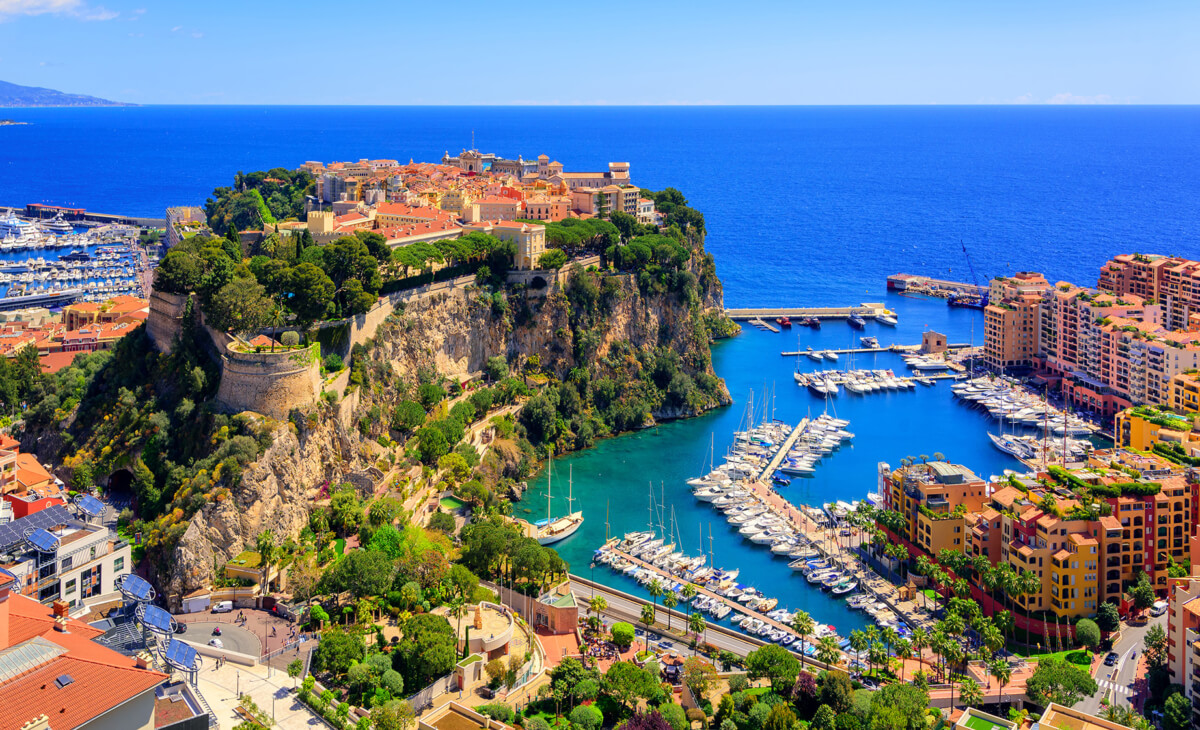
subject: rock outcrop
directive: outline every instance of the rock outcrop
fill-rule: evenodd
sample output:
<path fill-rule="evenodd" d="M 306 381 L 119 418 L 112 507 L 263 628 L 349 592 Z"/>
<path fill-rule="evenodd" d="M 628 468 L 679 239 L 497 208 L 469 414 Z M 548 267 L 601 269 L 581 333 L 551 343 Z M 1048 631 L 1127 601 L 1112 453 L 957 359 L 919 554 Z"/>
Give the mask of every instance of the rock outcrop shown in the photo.
<path fill-rule="evenodd" d="M 245 472 L 229 498 L 208 504 L 195 514 L 175 548 L 169 570 L 168 597 L 174 604 L 185 594 L 208 583 L 215 568 L 251 545 L 262 530 L 271 529 L 279 540 L 297 536 L 308 521 L 309 506 L 322 483 L 336 483 L 372 467 L 381 450 L 372 438 L 348 426 L 371 414 L 390 414 L 400 395 L 395 388 L 378 387 L 377 382 L 352 394 L 342 405 L 353 407 L 352 417 L 338 416 L 339 407 L 322 402 L 310 407 L 301 424 L 294 419 L 277 427 L 272 445 Z M 448 378 L 461 379 L 481 371 L 490 357 L 501 355 L 516 363 L 536 353 L 544 370 L 563 378 L 577 363 L 569 300 L 561 289 L 512 295 L 509 303 L 524 312 L 519 318 L 473 287 L 450 289 L 413 299 L 379 323 L 367 351 L 367 367 L 404 383 L 415 383 L 420 372 L 434 371 Z M 592 330 L 597 339 L 595 357 L 605 356 L 616 343 L 628 343 L 636 348 L 667 347 L 677 352 L 688 371 L 713 375 L 706 330 L 698 319 L 721 308 L 720 284 L 712 276 L 699 303 L 687 304 L 674 292 L 643 297 L 632 276 L 621 276 L 614 306 Z M 664 407 L 652 415 L 658 420 L 694 415 L 694 410 Z M 717 398 L 708 407 L 730 402 L 722 381 Z M 374 432 L 386 431 L 386 425 L 372 424 Z"/>

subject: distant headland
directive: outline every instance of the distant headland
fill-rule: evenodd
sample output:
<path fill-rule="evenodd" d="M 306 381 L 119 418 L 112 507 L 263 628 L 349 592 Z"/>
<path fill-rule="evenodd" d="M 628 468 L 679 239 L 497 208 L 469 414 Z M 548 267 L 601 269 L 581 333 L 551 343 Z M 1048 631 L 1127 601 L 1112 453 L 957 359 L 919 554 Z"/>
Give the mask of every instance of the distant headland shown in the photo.
<path fill-rule="evenodd" d="M 136 106 L 132 104 L 117 102 L 91 96 L 65 93 L 47 88 L 22 86 L 0 80 L 0 107 L 87 107 L 110 106 Z"/>

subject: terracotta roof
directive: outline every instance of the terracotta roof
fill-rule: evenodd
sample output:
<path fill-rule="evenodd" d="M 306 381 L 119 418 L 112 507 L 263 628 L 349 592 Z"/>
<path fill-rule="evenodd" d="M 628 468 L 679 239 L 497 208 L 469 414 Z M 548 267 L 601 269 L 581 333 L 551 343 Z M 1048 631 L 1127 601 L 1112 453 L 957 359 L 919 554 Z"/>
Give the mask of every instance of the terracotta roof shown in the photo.
<path fill-rule="evenodd" d="M 1073 533 L 1067 538 L 1077 545 L 1094 545 L 1098 544 L 1095 539 L 1083 533 Z"/>
<path fill-rule="evenodd" d="M 17 455 L 16 468 L 16 481 L 25 486 L 32 486 L 47 481 L 53 481 L 53 476 L 41 465 L 33 454 L 23 453 Z"/>
<path fill-rule="evenodd" d="M 70 366 L 75 358 L 85 351 L 74 351 L 72 352 L 60 352 L 48 353 L 40 356 L 41 367 L 43 372 L 51 374 L 56 373 Z"/>

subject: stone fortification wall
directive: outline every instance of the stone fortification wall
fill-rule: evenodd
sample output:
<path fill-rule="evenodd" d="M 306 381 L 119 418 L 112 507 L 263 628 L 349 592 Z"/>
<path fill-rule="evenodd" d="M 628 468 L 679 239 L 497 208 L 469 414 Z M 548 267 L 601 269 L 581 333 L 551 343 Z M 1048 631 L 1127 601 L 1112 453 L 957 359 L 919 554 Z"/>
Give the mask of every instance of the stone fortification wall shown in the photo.
<path fill-rule="evenodd" d="M 147 332 L 157 349 L 163 353 L 169 352 L 174 341 L 181 331 L 181 322 L 188 298 L 188 295 L 172 294 L 157 291 L 153 291 L 150 297 L 149 306 L 149 312 L 146 323 Z"/>
<path fill-rule="evenodd" d="M 222 375 L 216 401 L 223 407 L 233 412 L 252 411 L 280 420 L 286 419 L 291 408 L 307 406 L 317 401 L 320 395 L 321 380 L 319 361 L 319 345 L 315 344 L 306 349 L 256 352 L 240 352 L 232 345 L 226 346 L 222 359 Z"/>

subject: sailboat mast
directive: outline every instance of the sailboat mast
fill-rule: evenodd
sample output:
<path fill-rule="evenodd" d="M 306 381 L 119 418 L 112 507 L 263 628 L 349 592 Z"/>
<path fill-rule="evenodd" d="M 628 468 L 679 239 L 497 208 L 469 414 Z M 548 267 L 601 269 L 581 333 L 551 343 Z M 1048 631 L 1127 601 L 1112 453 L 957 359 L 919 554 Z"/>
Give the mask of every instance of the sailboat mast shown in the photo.
<path fill-rule="evenodd" d="M 549 525 L 551 518 L 551 498 L 552 476 L 553 452 L 551 449 L 549 457 L 549 462 L 547 474 L 548 481 L 547 484 L 547 520 L 546 524 Z"/>
<path fill-rule="evenodd" d="M 573 514 L 573 464 L 569 466 L 569 484 L 568 507 L 567 515 Z"/>

